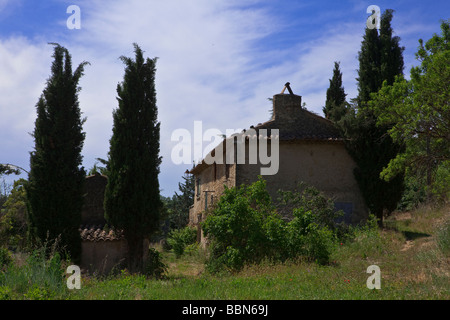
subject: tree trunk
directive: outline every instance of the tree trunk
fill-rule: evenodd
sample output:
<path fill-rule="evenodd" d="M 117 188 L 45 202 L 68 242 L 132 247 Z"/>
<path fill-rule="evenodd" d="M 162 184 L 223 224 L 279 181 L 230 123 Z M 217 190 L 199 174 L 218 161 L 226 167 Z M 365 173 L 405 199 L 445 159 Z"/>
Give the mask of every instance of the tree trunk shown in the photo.
<path fill-rule="evenodd" d="M 132 236 L 128 237 L 127 241 L 128 247 L 128 268 L 131 274 L 132 273 L 138 273 L 142 272 L 143 268 L 143 238 L 136 236 Z"/>

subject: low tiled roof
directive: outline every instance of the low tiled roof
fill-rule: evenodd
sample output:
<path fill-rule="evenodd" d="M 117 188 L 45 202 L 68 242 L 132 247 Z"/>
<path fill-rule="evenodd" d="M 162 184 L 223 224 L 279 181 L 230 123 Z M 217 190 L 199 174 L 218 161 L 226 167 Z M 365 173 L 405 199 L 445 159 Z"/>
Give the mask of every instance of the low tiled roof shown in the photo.
<path fill-rule="evenodd" d="M 104 230 L 104 227 L 100 225 L 89 226 L 81 226 L 79 230 L 80 234 L 82 240 L 89 241 L 110 241 L 119 240 L 124 238 L 123 231 L 114 230 L 112 229 L 108 231 Z"/>

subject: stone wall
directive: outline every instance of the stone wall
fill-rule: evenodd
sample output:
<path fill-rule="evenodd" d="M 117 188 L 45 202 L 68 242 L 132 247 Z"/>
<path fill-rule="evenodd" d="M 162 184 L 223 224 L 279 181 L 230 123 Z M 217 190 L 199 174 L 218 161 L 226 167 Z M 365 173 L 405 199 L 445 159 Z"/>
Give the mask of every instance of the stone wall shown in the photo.
<path fill-rule="evenodd" d="M 107 176 L 96 174 L 86 177 L 85 184 L 85 193 L 84 204 L 82 212 L 82 225 L 105 225 L 103 202 L 104 202 L 104 195 L 107 182 Z"/>
<path fill-rule="evenodd" d="M 301 181 L 315 187 L 330 197 L 336 202 L 338 207 L 347 209 L 351 208 L 351 215 L 348 215 L 346 222 L 353 223 L 357 223 L 367 218 L 368 212 L 353 173 L 355 166 L 354 162 L 347 152 L 342 142 L 299 141 L 295 142 L 281 142 L 279 148 L 279 172 L 275 175 L 266 175 L 262 177 L 267 181 L 267 188 L 274 201 L 278 198 L 278 189 L 294 190 Z M 260 170 L 261 165 L 250 165 L 246 164 L 237 166 L 237 185 L 245 184 L 249 184 L 257 180 Z"/>

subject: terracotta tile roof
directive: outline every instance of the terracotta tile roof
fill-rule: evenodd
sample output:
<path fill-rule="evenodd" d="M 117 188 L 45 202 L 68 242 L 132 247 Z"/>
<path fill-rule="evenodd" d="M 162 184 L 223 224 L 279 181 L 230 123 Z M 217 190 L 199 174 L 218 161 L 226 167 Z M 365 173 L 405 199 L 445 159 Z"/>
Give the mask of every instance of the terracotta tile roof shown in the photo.
<path fill-rule="evenodd" d="M 105 231 L 102 225 L 95 225 L 91 226 L 85 225 L 86 226 L 81 226 L 79 230 L 80 234 L 82 240 L 89 241 L 110 241 L 119 240 L 125 238 L 122 231 L 113 230 Z"/>

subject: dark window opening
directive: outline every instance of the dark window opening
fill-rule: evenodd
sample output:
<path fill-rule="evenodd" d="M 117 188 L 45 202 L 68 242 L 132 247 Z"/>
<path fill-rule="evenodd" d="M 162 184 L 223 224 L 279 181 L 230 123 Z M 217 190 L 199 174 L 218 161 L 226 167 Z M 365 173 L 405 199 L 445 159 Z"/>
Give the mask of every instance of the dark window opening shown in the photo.
<path fill-rule="evenodd" d="M 344 213 L 344 215 L 340 217 L 336 220 L 336 223 L 340 223 L 343 222 L 347 224 L 350 224 L 352 219 L 353 205 L 353 203 L 349 202 L 335 202 L 335 210 L 337 211 L 342 210 Z"/>

